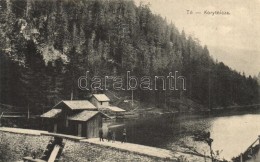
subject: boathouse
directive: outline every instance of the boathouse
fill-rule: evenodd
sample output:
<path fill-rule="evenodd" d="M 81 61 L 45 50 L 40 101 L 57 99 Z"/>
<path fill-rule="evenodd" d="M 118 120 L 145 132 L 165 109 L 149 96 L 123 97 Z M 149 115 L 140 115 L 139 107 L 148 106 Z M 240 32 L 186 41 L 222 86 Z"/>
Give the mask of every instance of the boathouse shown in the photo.
<path fill-rule="evenodd" d="M 43 119 L 44 127 L 47 130 L 51 132 L 58 133 L 73 135 L 81 136 L 82 137 L 93 138 L 98 137 L 98 132 L 99 130 L 102 126 L 102 118 L 107 118 L 108 116 L 98 111 L 97 107 L 95 106 L 90 102 L 86 100 L 70 100 L 66 101 L 62 101 L 57 104 L 49 111 L 41 115 Z"/>

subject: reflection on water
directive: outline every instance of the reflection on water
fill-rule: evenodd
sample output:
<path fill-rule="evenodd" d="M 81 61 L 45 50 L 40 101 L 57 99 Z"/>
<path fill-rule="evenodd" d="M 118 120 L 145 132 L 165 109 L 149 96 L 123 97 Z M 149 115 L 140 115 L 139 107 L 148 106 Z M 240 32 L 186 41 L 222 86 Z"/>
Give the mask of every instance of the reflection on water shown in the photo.
<path fill-rule="evenodd" d="M 211 136 L 214 140 L 212 146 L 213 150 L 217 150 L 222 151 L 220 157 L 224 157 L 224 158 L 229 160 L 233 157 L 238 155 L 242 152 L 246 150 L 256 139 L 260 133 L 260 114 L 250 114 L 246 115 L 239 115 L 220 117 L 204 117 L 200 116 L 195 118 L 190 116 L 174 118 L 170 117 L 156 118 L 146 120 L 122 121 L 113 124 L 120 124 L 124 123 L 126 125 L 119 127 L 111 127 L 112 131 L 115 131 L 117 136 L 117 140 L 121 139 L 123 127 L 127 129 L 128 142 L 136 143 L 175 150 L 176 148 L 175 146 L 187 142 L 187 145 L 190 145 L 190 138 L 186 138 L 193 136 L 196 132 L 209 131 L 211 132 Z M 191 145 L 202 154 L 206 153 L 207 155 L 208 148 L 206 144 L 202 142 L 195 142 Z"/>

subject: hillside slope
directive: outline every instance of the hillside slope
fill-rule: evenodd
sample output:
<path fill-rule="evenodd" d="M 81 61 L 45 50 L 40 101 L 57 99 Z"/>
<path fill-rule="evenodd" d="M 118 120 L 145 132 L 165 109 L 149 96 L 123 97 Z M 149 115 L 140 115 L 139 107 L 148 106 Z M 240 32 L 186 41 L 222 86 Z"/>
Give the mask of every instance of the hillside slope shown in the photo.
<path fill-rule="evenodd" d="M 186 90 L 180 91 L 181 87 L 176 86 L 174 90 L 163 90 L 162 85 L 158 86 L 158 90 L 144 91 L 139 88 L 134 91 L 134 99 L 142 103 L 148 103 L 160 107 L 172 107 L 170 100 L 185 97 L 207 108 L 237 104 L 244 105 L 258 102 L 257 80 L 251 77 L 247 77 L 231 69 L 223 63 L 214 61 L 211 56 L 206 46 L 202 47 L 199 42 L 186 35 L 184 30 L 180 32 L 173 24 L 168 24 L 166 20 L 159 15 L 153 14 L 147 5 L 136 6 L 133 1 L 126 1 L 122 0 L 108 1 L 95 0 L 91 1 L 80 0 L 76 2 L 72 0 L 39 0 L 35 1 L 27 0 L 12 1 L 2 0 L 0 14 L 0 102 L 25 107 L 29 107 L 36 112 L 42 112 L 61 100 L 72 99 L 87 99 L 91 93 L 104 93 L 105 89 L 101 88 L 86 90 L 78 88 L 78 79 L 89 71 L 89 76 L 120 76 L 124 78 L 127 71 L 131 71 L 131 74 L 139 78 L 146 76 L 166 76 L 171 72 L 178 71 L 178 75 L 185 76 Z M 126 95 L 131 96 L 131 91 L 124 91 Z"/>

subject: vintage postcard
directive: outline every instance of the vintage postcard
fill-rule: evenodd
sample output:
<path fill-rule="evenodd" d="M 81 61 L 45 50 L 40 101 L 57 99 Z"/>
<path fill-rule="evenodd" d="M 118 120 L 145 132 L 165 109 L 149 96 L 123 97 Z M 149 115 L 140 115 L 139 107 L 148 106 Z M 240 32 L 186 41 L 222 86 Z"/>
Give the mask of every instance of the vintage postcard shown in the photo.
<path fill-rule="evenodd" d="M 92 0 L 0 0 L 0 162 L 121 162 L 155 162 L 159 161 L 186 162 L 260 162 L 260 21 L 260 0 Z"/>

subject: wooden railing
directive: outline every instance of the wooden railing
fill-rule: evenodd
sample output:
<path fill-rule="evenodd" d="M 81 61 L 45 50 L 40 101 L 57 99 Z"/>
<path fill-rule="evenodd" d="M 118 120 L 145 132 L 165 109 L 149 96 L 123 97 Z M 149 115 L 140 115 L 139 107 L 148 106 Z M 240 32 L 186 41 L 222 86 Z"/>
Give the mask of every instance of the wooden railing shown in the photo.
<path fill-rule="evenodd" d="M 241 155 L 237 157 L 232 161 L 237 162 L 245 162 L 245 161 L 250 159 L 259 152 L 260 144 L 260 136 L 258 136 L 258 137 L 244 152 L 240 154 Z"/>
<path fill-rule="evenodd" d="M 20 112 L 2 112 L 0 120 L 2 118 L 18 118 L 23 117 L 21 118 L 28 117 L 28 113 Z"/>
<path fill-rule="evenodd" d="M 41 116 L 39 115 L 32 115 L 28 112 L 2 112 L 0 116 L 0 120 L 3 118 L 29 118 L 27 119 L 31 118 L 35 118 Z"/>

